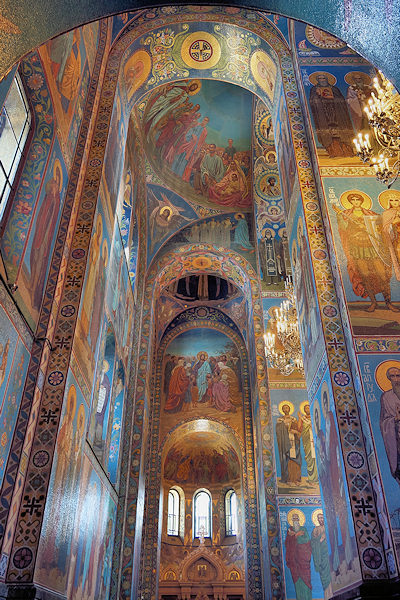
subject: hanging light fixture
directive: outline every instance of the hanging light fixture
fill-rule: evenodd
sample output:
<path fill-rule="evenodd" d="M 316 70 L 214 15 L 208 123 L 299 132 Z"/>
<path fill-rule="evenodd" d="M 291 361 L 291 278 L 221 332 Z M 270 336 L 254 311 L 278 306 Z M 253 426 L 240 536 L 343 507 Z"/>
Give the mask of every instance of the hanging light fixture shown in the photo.
<path fill-rule="evenodd" d="M 284 375 L 290 375 L 295 369 L 304 375 L 304 370 L 302 353 L 298 325 L 297 314 L 295 306 L 295 297 L 293 285 L 290 279 L 286 279 L 285 288 L 287 298 L 280 307 L 275 309 L 274 315 L 270 320 L 271 324 L 277 333 L 268 333 L 264 335 L 265 347 L 265 354 L 268 361 L 271 366 L 278 369 Z"/>
<path fill-rule="evenodd" d="M 357 155 L 363 163 L 367 163 L 374 168 L 377 180 L 390 187 L 398 177 L 400 169 L 400 97 L 392 84 L 380 71 L 379 78 L 375 77 L 373 81 L 374 89 L 364 109 L 374 136 L 374 141 L 370 141 L 369 134 L 360 132 L 353 141 Z M 390 159 L 395 159 L 393 163 Z"/>

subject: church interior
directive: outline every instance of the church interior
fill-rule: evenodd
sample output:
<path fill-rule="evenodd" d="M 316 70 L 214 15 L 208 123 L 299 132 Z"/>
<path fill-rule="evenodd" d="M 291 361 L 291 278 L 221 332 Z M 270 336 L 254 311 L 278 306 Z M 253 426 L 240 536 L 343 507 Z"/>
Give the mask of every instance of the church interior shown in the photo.
<path fill-rule="evenodd" d="M 95 16 L 84 1 L 75 13 L 55 3 L 54 14 L 33 32 L 25 2 L 0 16 L 0 46 L 6 48 L 0 64 L 0 383 L 0 600 L 334 600 L 400 598 L 400 185 L 397 179 L 400 151 L 400 97 L 379 69 L 396 84 L 397 71 L 387 45 L 357 41 L 355 21 L 369 3 L 347 0 L 316 25 L 302 13 L 287 14 L 279 0 L 270 8 L 229 4 L 114 5 Z M 397 0 L 383 1 L 374 32 L 391 31 L 396 21 Z"/>

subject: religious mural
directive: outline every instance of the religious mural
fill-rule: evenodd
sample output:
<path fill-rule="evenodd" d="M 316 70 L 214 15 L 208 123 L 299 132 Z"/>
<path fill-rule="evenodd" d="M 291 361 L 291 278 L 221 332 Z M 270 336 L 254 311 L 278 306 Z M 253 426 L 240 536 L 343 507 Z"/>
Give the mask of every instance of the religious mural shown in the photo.
<path fill-rule="evenodd" d="M 9 318 L 2 305 L 0 311 L 1 328 L 0 329 L 0 421 L 1 425 L 0 448 L 0 484 L 2 483 L 7 460 L 11 445 L 13 435 L 21 400 L 29 359 L 29 351 L 15 326 Z"/>
<path fill-rule="evenodd" d="M 109 427 L 110 414 L 112 411 L 112 405 L 114 386 L 114 374 L 116 361 L 115 356 L 116 351 L 115 346 L 115 335 L 112 327 L 105 316 L 103 328 L 103 338 L 98 357 L 98 361 L 95 380 L 96 384 L 93 389 L 93 395 L 92 412 L 88 434 L 88 439 L 92 446 L 93 450 L 100 462 L 106 466 L 107 462 L 107 451 L 106 447 L 107 435 Z"/>
<path fill-rule="evenodd" d="M 355 134 L 361 131 L 369 133 L 369 127 L 364 116 L 363 105 L 371 97 L 372 83 L 375 72 L 371 67 L 360 64 L 357 68 L 346 66 L 331 67 L 318 70 L 310 67 L 302 67 L 303 82 L 309 103 L 317 149 L 320 164 L 329 166 L 338 165 L 360 165 L 359 159 L 355 155 L 353 141 Z"/>
<path fill-rule="evenodd" d="M 174 416 L 178 413 L 187 417 L 215 416 L 233 423 L 239 422 L 236 413 L 241 413 L 242 405 L 241 359 L 235 344 L 224 334 L 212 329 L 198 328 L 179 334 L 168 346 L 164 355 L 163 380 L 163 426 L 174 422 Z"/>
<path fill-rule="evenodd" d="M 253 221 L 252 217 L 249 213 L 241 212 L 234 213 L 226 213 L 201 220 L 197 220 L 192 224 L 184 227 L 170 239 L 163 249 L 163 253 L 184 244 L 209 244 L 219 248 L 231 249 L 240 254 L 256 269 L 256 260 Z"/>
<path fill-rule="evenodd" d="M 313 506 L 301 506 L 301 508 L 280 508 L 280 514 L 283 552 L 285 562 L 286 596 L 287 600 L 311 600 L 315 598 L 327 600 L 332 597 L 332 588 L 326 527 L 322 508 Z"/>
<path fill-rule="evenodd" d="M 149 263 L 163 243 L 175 232 L 197 218 L 197 215 L 189 203 L 175 193 L 163 187 L 156 185 L 148 184 L 148 224 L 149 228 L 148 245 L 148 261 Z"/>
<path fill-rule="evenodd" d="M 400 326 L 400 307 L 397 303 L 400 299 L 400 278 L 398 238 L 399 234 L 397 221 L 400 202 L 400 189 L 382 190 L 382 186 L 372 178 L 360 177 L 349 179 L 334 177 L 323 180 L 331 224 L 353 331 L 357 335 L 395 335 Z"/>
<path fill-rule="evenodd" d="M 278 156 L 279 170 L 281 178 L 282 196 L 284 200 L 286 213 L 288 216 L 290 204 L 297 200 L 294 194 L 296 186 L 296 182 L 298 181 L 295 156 L 293 144 L 289 126 L 289 119 L 283 89 L 281 89 L 279 97 L 279 109 L 277 114 L 277 118 L 275 126 L 275 144 Z"/>
<path fill-rule="evenodd" d="M 230 444 L 220 436 L 213 435 L 207 432 L 198 434 L 194 432 L 180 440 L 169 450 L 164 462 L 164 469 L 163 474 L 165 479 L 182 485 L 187 483 L 196 485 L 221 484 L 234 481 L 240 478 L 240 464 L 237 454 Z"/>
<path fill-rule="evenodd" d="M 400 552 L 400 510 L 399 493 L 400 477 L 399 468 L 400 460 L 399 429 L 400 389 L 399 385 L 400 375 L 400 360 L 395 360 L 393 356 L 387 355 L 381 354 L 362 354 L 358 355 L 364 392 L 367 400 L 367 407 L 379 463 L 379 469 L 386 494 L 386 500 L 398 556 Z M 382 497 L 378 497 L 378 506 L 383 517 L 385 512 Z M 389 525 L 385 519 L 384 534 L 386 538 L 390 535 Z"/>
<path fill-rule="evenodd" d="M 104 480 L 104 476 L 98 472 L 88 456 L 84 455 L 83 459 L 81 479 L 74 529 L 74 536 L 71 547 L 68 587 L 68 598 L 75 600 L 83 598 L 93 600 L 107 600 L 109 596 L 109 591 L 111 579 L 112 556 L 116 511 L 116 498 L 112 496 L 108 488 L 108 482 Z"/>
<path fill-rule="evenodd" d="M 48 82 L 54 105 L 61 145 L 67 162 L 71 162 L 82 118 L 97 49 L 99 30 L 99 22 L 94 22 L 64 34 L 43 45 L 39 50 L 45 69 Z"/>
<path fill-rule="evenodd" d="M 74 370 L 68 373 L 37 567 L 37 583 L 71 598 L 110 598 L 111 566 L 121 454 L 134 313 L 133 296 L 137 272 L 185 246 L 191 249 L 210 244 L 249 272 L 256 271 L 261 279 L 250 280 L 257 303 L 260 282 L 265 329 L 272 332 L 271 313 L 284 300 L 283 281 L 293 271 L 307 374 L 314 375 L 322 355 L 322 331 L 312 265 L 325 251 L 311 258 L 298 184 L 292 140 L 301 127 L 279 84 L 276 64 L 253 32 L 205 23 L 202 44 L 190 24 L 174 23 L 139 37 L 123 59 L 110 125 L 103 103 L 99 113 L 110 133 L 104 160 L 99 126 L 93 144 L 102 159 L 92 154 L 87 168 L 104 168 L 73 349 Z M 296 44 L 320 164 L 336 250 L 354 334 L 395 336 L 398 328 L 398 190 L 385 191 L 359 171 L 351 142 L 355 130 L 368 130 L 360 103 L 370 96 L 373 71 L 344 44 L 313 27 L 298 24 Z M 265 456 L 256 469 L 268 477 L 268 505 L 260 519 L 267 535 L 276 540 L 280 523 L 287 599 L 326 598 L 361 578 L 329 373 L 306 394 L 304 379 L 296 372 L 287 377 L 268 367 L 273 427 L 262 430 Z M 45 138 L 32 144 L 23 172 L 15 206 L 2 236 L 2 249 L 13 282 L 17 273 L 19 288 L 13 296 L 34 327 L 41 304 L 67 183 L 67 174 L 82 119 L 94 61 L 98 27 L 95 23 L 52 40 L 40 52 L 54 103 L 59 138 L 55 138 L 52 108 L 45 103 L 43 77 L 37 65 L 24 77 L 37 94 L 35 113 L 49 128 Z M 177 334 L 159 354 L 161 425 L 154 443 L 158 449 L 179 421 L 223 423 L 243 440 L 249 425 L 243 402 L 248 392 L 242 355 L 230 336 L 220 332 L 210 312 L 203 307 L 205 324 Z M 256 338 L 248 331 L 262 331 L 262 317 L 251 307 L 249 278 L 241 291 L 222 277 L 206 273 L 215 255 L 210 254 L 197 259 L 181 257 L 176 281 L 167 285 L 154 303 L 157 345 L 170 322 L 190 304 L 210 303 L 232 317 L 253 355 Z M 385 519 L 385 503 L 377 483 L 380 471 L 389 500 L 390 523 L 399 546 L 400 510 L 396 502 L 399 479 L 396 450 L 397 372 L 400 366 L 390 355 L 373 355 L 359 357 L 380 467 L 370 464 L 386 546 L 390 545 L 390 525 Z M 224 486 L 238 482 L 239 512 L 249 533 L 249 503 L 242 502 L 240 445 L 201 431 L 168 446 L 162 467 L 163 484 Z M 1 418 L 6 422 L 0 457 L 1 477 L 9 451 L 28 361 L 28 352 L 12 328 L 8 315 L 1 313 L 0 366 Z M 222 497 L 212 496 L 213 543 L 218 543 L 227 581 L 244 581 L 246 556 L 242 537 L 233 545 L 221 545 L 224 530 Z M 185 527 L 184 546 L 164 546 L 160 577 L 173 582 L 192 539 L 190 526 Z M 130 524 L 123 558 L 121 598 L 133 590 L 130 544 L 134 539 L 134 525 Z M 113 37 L 134 15 L 140 25 L 159 14 L 166 20 L 176 7 L 163 7 L 153 12 L 114 18 Z M 127 113 L 140 93 L 146 93 L 135 106 L 143 140 L 129 136 L 125 152 L 125 134 L 129 127 Z M 133 438 L 140 459 L 141 422 L 148 418 L 139 401 Z M 127 505 L 135 512 L 137 470 L 132 460 Z M 64 279 L 69 283 L 56 300 L 80 290 L 79 278 L 69 270 Z M 200 577 L 216 568 L 206 561 L 193 563 L 190 573 Z M 272 548 L 278 558 L 270 571 L 279 588 L 279 541 Z M 92 216 L 83 210 L 78 223 L 82 237 Z M 288 37 L 287 21 L 279 17 L 268 17 Z M 258 549 L 248 548 L 248 564 L 258 566 Z M 138 231 L 146 195 L 147 231 Z M 185 494 L 186 524 L 192 516 L 192 498 Z M 149 164 L 139 173 L 139 162 L 144 148 Z M 107 70 L 105 95 L 111 93 L 113 77 Z M 137 183 L 146 174 L 147 195 Z M 263 95 L 266 105 L 252 96 L 254 90 Z M 253 401 L 258 419 L 261 400 Z M 251 364 L 253 380 L 261 371 Z M 222 266 L 234 271 L 227 257 Z M 276 489 L 272 454 L 276 456 Z M 285 211 L 292 217 L 286 230 Z M 154 548 L 155 537 L 143 542 Z M 254 597 L 262 597 L 259 582 Z M 123 474 L 129 471 L 126 455 Z M 228 46 L 236 49 L 229 58 Z M 200 7 L 206 14 L 213 7 Z M 252 450 L 247 438 L 246 453 Z"/>
<path fill-rule="evenodd" d="M 291 273 L 289 250 L 285 219 L 285 206 L 282 194 L 275 144 L 274 130 L 272 126 L 272 118 L 262 101 L 256 100 L 254 117 L 255 125 L 253 132 L 253 168 L 258 246 L 258 253 L 262 291 L 280 291 L 284 289 L 285 280 Z"/>
<path fill-rule="evenodd" d="M 319 488 L 315 444 L 312 429 L 310 408 L 306 389 L 287 389 L 283 390 L 271 389 L 270 393 L 275 437 L 276 472 L 279 494 L 319 495 Z"/>
<path fill-rule="evenodd" d="M 75 351 L 82 371 L 88 382 L 93 381 L 96 349 L 98 344 L 103 312 L 103 307 L 106 288 L 106 276 L 110 253 L 110 238 L 102 200 L 100 198 L 89 253 L 89 258 L 77 325 L 78 335 L 75 339 Z"/>
<path fill-rule="evenodd" d="M 306 379 L 311 381 L 323 352 L 322 332 L 314 280 L 309 246 L 305 229 L 304 214 L 300 197 L 299 199 L 291 228 L 290 243 L 291 261 L 294 285 L 296 292 L 296 305 L 299 324 L 300 338 L 302 344 Z"/>
<path fill-rule="evenodd" d="M 114 386 L 113 397 L 114 399 L 111 405 L 112 416 L 108 433 L 108 444 L 109 448 L 108 455 L 108 463 L 106 466 L 106 470 L 109 476 L 111 483 L 116 486 L 119 478 L 119 474 L 118 470 L 121 447 L 121 436 L 123 424 L 125 392 L 125 373 L 123 363 L 120 359 L 116 364 L 115 369 Z"/>
<path fill-rule="evenodd" d="M 142 124 L 146 153 L 156 173 L 173 190 L 196 203 L 222 208 L 232 207 L 244 210 L 250 210 L 252 195 L 251 191 L 250 128 L 252 109 L 252 95 L 241 88 L 232 86 L 223 82 L 196 79 L 165 85 L 155 91 L 146 99 L 142 117 Z"/>
<path fill-rule="evenodd" d="M 8 217 L 2 242 L 6 268 L 11 278 L 15 277 L 18 282 L 17 294 L 25 317 L 33 328 L 37 321 L 49 270 L 49 265 L 55 243 L 56 235 L 61 217 L 65 193 L 68 181 L 67 171 L 58 140 L 55 140 L 50 158 L 37 197 L 33 193 L 32 179 L 38 178 L 37 165 L 27 163 L 21 180 L 17 198 Z M 38 146 L 35 151 L 41 154 Z"/>
<path fill-rule="evenodd" d="M 31 216 L 31 229 L 25 245 L 23 261 L 19 278 L 19 292 L 23 297 L 29 313 L 37 318 L 41 304 L 49 268 L 49 263 L 54 247 L 56 235 L 61 216 L 67 180 L 67 173 L 58 143 L 56 142 L 47 170 L 48 176 L 45 181 L 34 212 Z"/>
<path fill-rule="evenodd" d="M 326 528 L 329 550 L 329 556 L 332 578 L 332 587 L 333 591 L 342 587 L 359 575 L 359 566 L 353 524 L 345 481 L 345 474 L 332 397 L 332 390 L 329 373 L 325 372 L 311 405 L 311 411 L 313 415 L 314 435 L 318 473 L 326 522 Z"/>
<path fill-rule="evenodd" d="M 88 408 L 73 372 L 69 371 L 52 471 L 46 507 L 46 514 L 45 525 L 42 531 L 37 567 L 37 581 L 48 587 L 50 578 L 52 588 L 61 593 L 65 593 L 67 584 L 68 572 L 65 565 L 70 561 L 74 519 L 79 507 L 78 498 L 83 457 L 84 436 L 87 426 Z"/>
<path fill-rule="evenodd" d="M 106 149 L 103 176 L 102 180 L 105 190 L 105 195 L 108 201 L 110 209 L 110 217 L 114 215 L 117 202 L 118 192 L 120 187 L 124 163 L 124 156 L 127 139 L 127 127 L 122 108 L 121 92 L 118 85 L 114 102 Z M 131 137 L 128 143 L 132 144 Z M 133 135 L 132 128 L 131 135 Z"/>

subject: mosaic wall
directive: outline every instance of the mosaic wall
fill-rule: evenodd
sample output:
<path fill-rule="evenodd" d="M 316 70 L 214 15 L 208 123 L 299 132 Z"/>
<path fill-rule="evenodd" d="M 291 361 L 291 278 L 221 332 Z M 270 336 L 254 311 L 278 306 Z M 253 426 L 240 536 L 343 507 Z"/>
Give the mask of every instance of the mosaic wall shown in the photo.
<path fill-rule="evenodd" d="M 37 324 L 51 259 L 59 226 L 68 183 L 68 172 L 71 166 L 87 97 L 97 49 L 99 23 L 80 28 L 50 42 L 20 64 L 20 72 L 32 108 L 34 128 L 30 146 L 7 219 L 1 241 L 1 248 L 8 281 L 17 286 L 16 300 L 33 330 Z"/>
<path fill-rule="evenodd" d="M 180 421 L 206 416 L 230 429 L 238 462 L 247 456 L 241 483 L 247 554 L 227 558 L 227 577 L 232 566 L 240 576 L 248 562 L 247 593 L 255 598 L 262 597 L 261 568 L 276 597 L 321 598 L 370 577 L 397 573 L 384 503 L 379 501 L 379 471 L 389 494 L 399 477 L 391 440 L 396 434 L 396 361 L 377 359 L 380 348 L 394 356 L 397 305 L 396 192 L 388 197 L 358 165 L 348 142 L 359 119 L 359 97 L 368 94 L 370 66 L 334 38 L 300 24 L 293 35 L 326 197 L 334 247 L 355 340 L 380 463 L 376 466 L 370 441 L 366 455 L 355 407 L 362 388 L 353 389 L 332 280 L 322 280 L 330 268 L 293 68 L 286 43 L 288 32 L 285 21 L 254 13 L 250 23 L 239 10 L 215 18 L 210 7 L 182 16 L 165 8 L 115 18 L 112 35 L 116 41 L 108 57 L 102 94 L 95 98 L 106 29 L 92 25 L 64 35 L 24 61 L 21 74 L 31 94 L 37 122 L 1 243 L 10 282 L 19 284 L 14 297 L 33 328 L 55 295 L 50 333 L 56 345 L 47 347 L 29 431 L 37 425 L 32 453 L 27 445 L 23 470 L 10 512 L 0 572 L 10 582 L 33 581 L 68 597 L 129 597 L 138 587 L 146 599 L 154 598 L 158 574 L 153 571 L 158 500 L 159 451 L 165 434 Z M 271 313 L 284 299 L 283 279 L 291 272 L 298 292 L 297 305 L 309 393 L 299 372 L 286 377 L 265 363 L 262 333 L 272 329 Z M 5 311 L 2 356 L 9 404 L 1 406 L 9 428 L 4 458 L 18 456 L 7 444 L 28 413 L 22 409 L 16 426 L 8 407 L 25 401 L 17 396 L 27 368 L 29 342 Z M 170 445 L 163 470 L 178 477 L 178 453 L 181 485 L 190 484 L 188 465 L 199 460 Z M 96 102 L 100 108 L 85 161 L 88 166 L 72 207 L 89 119 Z M 197 330 L 175 320 L 173 334 L 167 326 L 192 298 Z M 236 458 L 221 460 L 219 484 L 235 480 Z M 200 314 L 200 302 L 222 303 L 213 330 L 211 308 Z M 397 542 L 398 507 L 390 500 L 389 513 Z M 151 374 L 149 366 L 161 340 L 168 340 Z M 62 258 L 58 290 L 46 295 L 43 289 L 56 279 Z M 260 519 L 264 557 L 250 539 L 258 536 Z M 333 128 L 327 121 L 327 101 L 333 101 Z M 129 349 L 133 340 L 139 354 L 132 365 Z M 379 336 L 379 348 L 367 345 L 369 335 Z M 111 574 L 114 533 L 117 561 Z M 260 454 L 254 455 L 253 422 Z M 123 415 L 135 409 L 127 428 Z M 255 469 L 261 483 L 255 497 Z M 145 503 L 144 483 L 150 491 Z M 146 437 L 151 417 L 151 438 Z"/>
<path fill-rule="evenodd" d="M 396 500 L 396 445 L 388 442 L 395 422 L 391 416 L 396 409 L 396 366 L 398 317 L 400 296 L 398 277 L 396 242 L 396 208 L 400 192 L 396 182 L 389 191 L 374 179 L 372 168 L 363 166 L 355 154 L 352 140 L 359 131 L 373 135 L 362 108 L 371 96 L 372 78 L 376 76 L 376 71 L 342 42 L 325 34 L 315 37 L 315 31 L 304 25 L 296 24 L 294 30 L 297 54 L 302 83 L 309 109 L 309 117 L 317 153 L 332 244 L 344 294 L 344 305 L 349 326 L 348 337 L 353 336 L 362 382 L 360 407 L 365 429 L 372 428 L 375 450 L 369 443 L 369 458 L 373 487 L 384 536 L 384 547 L 390 546 L 388 517 L 383 510 L 378 468 L 380 473 L 388 504 L 389 519 L 398 551 L 398 504 Z M 395 569 L 392 550 L 386 550 L 391 571 Z M 333 109 L 328 121 L 328 103 Z M 374 353 L 379 349 L 384 353 L 380 358 Z M 389 444 L 394 449 L 390 455 Z"/>

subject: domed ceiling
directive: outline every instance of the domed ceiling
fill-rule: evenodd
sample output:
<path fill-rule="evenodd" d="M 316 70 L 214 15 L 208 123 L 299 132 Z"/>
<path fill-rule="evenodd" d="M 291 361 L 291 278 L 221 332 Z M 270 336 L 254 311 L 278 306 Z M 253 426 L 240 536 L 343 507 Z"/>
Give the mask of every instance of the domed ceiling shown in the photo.
<path fill-rule="evenodd" d="M 194 431 L 186 434 L 170 448 L 165 460 L 163 472 L 165 479 L 180 484 L 189 483 L 198 484 L 227 483 L 239 478 L 240 474 L 240 464 L 237 454 L 231 445 L 219 434 L 209 431 L 198 432 Z"/>
<path fill-rule="evenodd" d="M 155 173 L 165 185 L 184 198 L 198 204 L 222 210 L 239 209 L 248 211 L 252 205 L 251 184 L 251 142 L 253 95 L 242 88 L 222 81 L 191 79 L 164 85 L 147 95 L 137 110 L 141 120 L 144 145 L 147 157 Z"/>

